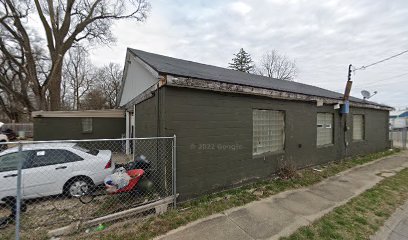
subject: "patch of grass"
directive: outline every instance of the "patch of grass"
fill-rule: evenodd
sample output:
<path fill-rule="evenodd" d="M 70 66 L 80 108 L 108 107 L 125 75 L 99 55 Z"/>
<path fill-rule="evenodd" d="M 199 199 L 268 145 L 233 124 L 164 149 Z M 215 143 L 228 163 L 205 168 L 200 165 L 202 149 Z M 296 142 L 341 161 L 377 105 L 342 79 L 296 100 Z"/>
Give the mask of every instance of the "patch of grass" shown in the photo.
<path fill-rule="evenodd" d="M 312 224 L 308 226 L 299 229 L 289 237 L 280 239 L 293 240 L 311 239 L 309 236 L 313 236 L 313 239 L 367 239 L 377 231 L 394 211 L 408 199 L 408 169 L 405 169 L 395 175 L 385 179 L 375 186 L 350 201 L 344 205 L 337 208 Z M 365 208 L 365 212 L 360 210 Z"/>
<path fill-rule="evenodd" d="M 204 196 L 195 200 L 183 203 L 178 205 L 177 209 L 172 209 L 162 215 L 144 219 L 139 219 L 135 220 L 131 228 L 116 228 L 113 226 L 104 231 L 90 235 L 82 235 L 72 236 L 76 239 L 88 239 L 92 238 L 99 239 L 129 239 L 142 240 L 149 239 L 196 220 L 225 210 L 231 208 L 244 205 L 250 202 L 271 196 L 280 192 L 312 185 L 349 168 L 369 162 L 398 152 L 398 149 L 393 151 L 386 151 L 367 155 L 350 159 L 345 161 L 335 162 L 322 166 L 322 171 L 320 172 L 309 169 L 299 170 L 296 178 L 288 179 L 284 180 L 280 179 L 275 179 L 263 180 L 237 188 L 222 192 Z M 302 230 L 301 239 L 310 239 L 310 235 L 316 237 L 318 234 L 307 229 Z M 333 228 L 339 225 L 328 222 L 325 227 L 325 231 L 331 233 Z M 340 239 L 338 235 L 333 234 L 331 239 Z M 348 223 L 342 222 L 343 226 Z"/>

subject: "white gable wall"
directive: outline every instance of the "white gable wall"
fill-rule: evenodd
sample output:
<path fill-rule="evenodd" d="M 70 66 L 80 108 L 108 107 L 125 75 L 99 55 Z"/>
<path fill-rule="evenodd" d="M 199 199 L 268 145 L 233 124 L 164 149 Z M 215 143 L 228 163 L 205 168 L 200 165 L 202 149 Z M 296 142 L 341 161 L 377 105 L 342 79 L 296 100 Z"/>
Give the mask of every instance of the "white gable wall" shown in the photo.
<path fill-rule="evenodd" d="M 125 73 L 124 84 L 123 88 L 120 103 L 120 107 L 126 104 L 141 93 L 158 82 L 159 81 L 158 74 L 154 70 L 144 63 L 139 59 L 130 53 L 128 52 L 126 57 L 126 61 L 127 69 L 125 69 Z"/>

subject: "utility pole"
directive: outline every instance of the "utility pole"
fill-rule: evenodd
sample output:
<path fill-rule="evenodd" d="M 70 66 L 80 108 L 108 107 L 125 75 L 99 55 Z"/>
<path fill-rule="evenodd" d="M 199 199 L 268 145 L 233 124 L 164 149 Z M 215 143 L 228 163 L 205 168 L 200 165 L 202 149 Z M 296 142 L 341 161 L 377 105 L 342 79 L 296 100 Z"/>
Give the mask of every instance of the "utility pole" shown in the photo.
<path fill-rule="evenodd" d="M 347 80 L 348 78 L 347 82 L 344 95 L 343 98 L 344 101 L 348 101 L 349 98 L 352 85 L 352 83 L 353 83 L 351 79 L 352 69 L 352 64 L 349 64 L 348 71 L 348 75 Z"/>
<path fill-rule="evenodd" d="M 343 118 L 344 118 L 344 145 L 345 147 L 344 158 L 347 158 L 348 147 L 349 143 L 347 138 L 348 134 L 349 127 L 347 121 L 348 116 L 347 115 L 349 112 L 349 98 L 351 90 L 352 84 L 353 83 L 351 79 L 352 69 L 352 64 L 349 64 L 348 71 L 347 81 L 345 90 L 343 98 L 343 105 L 340 112 L 341 113 Z"/>

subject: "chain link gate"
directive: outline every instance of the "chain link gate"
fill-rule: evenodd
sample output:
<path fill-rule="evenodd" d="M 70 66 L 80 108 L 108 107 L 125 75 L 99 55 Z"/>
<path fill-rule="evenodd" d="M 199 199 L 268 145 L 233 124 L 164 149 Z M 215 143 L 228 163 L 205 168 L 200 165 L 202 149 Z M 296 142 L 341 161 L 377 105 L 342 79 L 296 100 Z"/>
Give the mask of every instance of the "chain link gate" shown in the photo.
<path fill-rule="evenodd" d="M 77 223 L 91 222 L 102 218 L 109 222 L 119 222 L 127 218 L 116 217 L 125 212 L 145 206 L 149 206 L 159 202 L 176 206 L 176 185 L 175 181 L 176 155 L 176 136 L 172 137 L 107 139 L 52 141 L 41 141 L 0 143 L 0 239 L 36 239 L 44 237 L 49 231 Z M 109 216 L 115 216 L 112 221 Z"/>
<path fill-rule="evenodd" d="M 398 129 L 394 129 L 390 130 L 390 136 L 389 138 L 392 142 L 393 147 L 404 149 L 407 149 L 408 141 L 408 128 L 400 128 Z"/>

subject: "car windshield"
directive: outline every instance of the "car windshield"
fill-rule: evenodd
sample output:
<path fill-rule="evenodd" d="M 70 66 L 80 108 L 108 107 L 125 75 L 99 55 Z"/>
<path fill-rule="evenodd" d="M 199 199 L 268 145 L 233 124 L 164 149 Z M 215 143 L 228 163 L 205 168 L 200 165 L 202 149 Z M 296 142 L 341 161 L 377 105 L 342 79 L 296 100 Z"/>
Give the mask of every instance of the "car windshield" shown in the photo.
<path fill-rule="evenodd" d="M 0 172 L 8 171 L 17 170 L 18 166 L 18 165 L 21 161 L 25 161 L 27 157 L 28 153 L 26 152 L 13 152 L 0 156 Z"/>
<path fill-rule="evenodd" d="M 88 149 L 83 146 L 78 146 L 80 145 L 76 144 L 73 147 L 74 149 L 79 150 L 86 153 L 93 155 L 96 155 L 94 156 L 98 155 L 99 151 L 100 150 L 94 149 Z"/>

